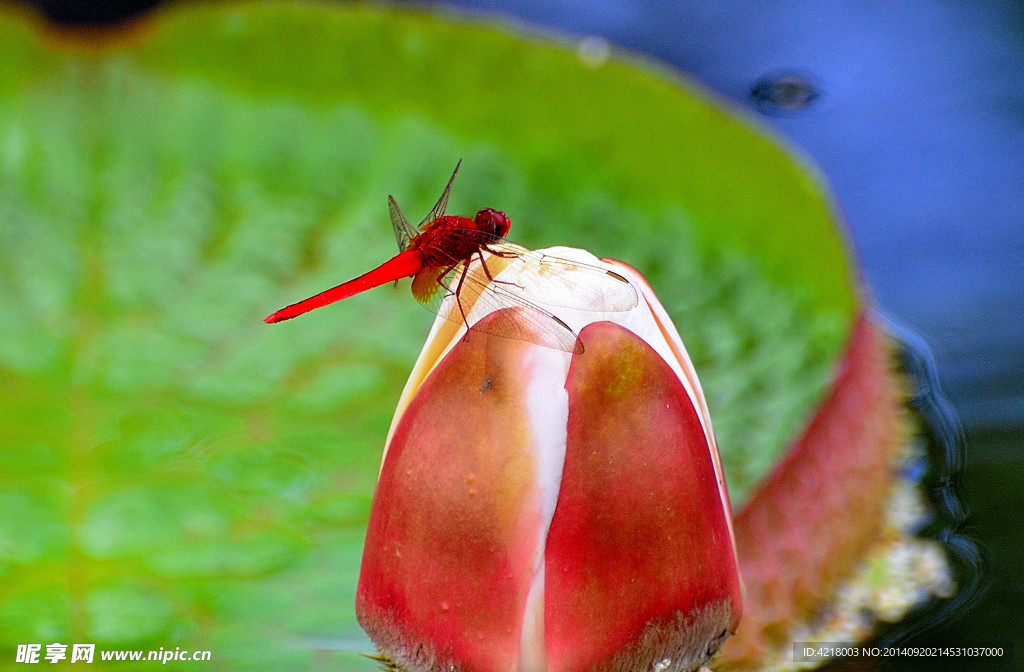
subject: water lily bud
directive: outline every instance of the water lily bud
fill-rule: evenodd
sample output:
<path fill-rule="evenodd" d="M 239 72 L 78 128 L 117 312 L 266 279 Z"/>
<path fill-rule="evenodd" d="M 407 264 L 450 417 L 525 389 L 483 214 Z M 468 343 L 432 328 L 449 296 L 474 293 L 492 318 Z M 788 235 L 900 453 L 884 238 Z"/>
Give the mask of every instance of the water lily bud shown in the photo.
<path fill-rule="evenodd" d="M 641 298 L 634 310 L 615 312 L 552 310 L 580 336 L 584 352 L 569 352 L 471 330 L 439 317 L 404 393 L 388 441 L 371 512 L 357 596 L 357 617 L 383 654 L 399 669 L 523 672 L 581 672 L 585 670 L 691 670 L 708 661 L 738 624 L 742 599 L 728 497 L 708 412 L 696 375 L 678 335 L 647 283 L 631 267 L 609 263 L 608 267 L 628 279 Z M 606 264 L 580 251 L 562 248 L 545 252 L 591 264 Z M 519 316 L 498 311 L 481 318 L 505 323 Z"/>

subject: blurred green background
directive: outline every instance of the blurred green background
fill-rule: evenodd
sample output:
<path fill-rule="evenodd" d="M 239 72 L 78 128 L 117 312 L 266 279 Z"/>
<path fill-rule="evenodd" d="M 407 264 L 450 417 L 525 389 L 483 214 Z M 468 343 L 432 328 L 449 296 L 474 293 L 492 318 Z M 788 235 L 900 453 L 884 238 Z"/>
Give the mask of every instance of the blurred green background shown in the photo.
<path fill-rule="evenodd" d="M 9 7 L 0 7 L 0 481 L 0 670 L 13 661 L 17 643 L 96 643 L 99 649 L 210 649 L 213 669 L 373 669 L 357 652 L 372 650 L 354 619 L 353 602 L 363 535 L 381 451 L 395 403 L 432 320 L 401 287 L 384 287 L 273 328 L 260 321 L 269 311 L 364 272 L 395 252 L 384 199 L 393 193 L 414 221 L 432 205 L 458 157 L 465 161 L 448 210 L 469 213 L 487 204 L 510 213 L 515 241 L 531 246 L 572 245 L 624 260 L 644 271 L 675 320 L 706 387 L 736 509 L 811 413 L 827 385 L 857 306 L 853 274 L 820 182 L 764 133 L 648 64 L 579 58 L 572 47 L 409 11 L 282 4 L 173 7 L 105 41 L 46 32 Z"/>

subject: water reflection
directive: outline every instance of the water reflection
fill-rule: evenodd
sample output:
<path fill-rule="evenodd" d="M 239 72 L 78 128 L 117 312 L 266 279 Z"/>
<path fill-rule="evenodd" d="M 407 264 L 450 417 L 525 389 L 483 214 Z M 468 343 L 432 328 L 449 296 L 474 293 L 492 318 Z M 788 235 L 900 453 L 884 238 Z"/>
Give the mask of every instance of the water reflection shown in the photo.
<path fill-rule="evenodd" d="M 781 71 L 767 74 L 757 79 L 751 87 L 750 96 L 757 109 L 765 114 L 776 116 L 805 112 L 815 106 L 823 96 L 823 89 L 812 74 L 798 71 Z"/>
<path fill-rule="evenodd" d="M 909 380 L 910 390 L 907 406 L 913 414 L 925 460 L 908 463 L 906 477 L 918 481 L 931 507 L 929 520 L 917 531 L 918 538 L 933 539 L 945 550 L 958 591 L 947 599 L 926 601 L 900 622 L 881 628 L 874 640 L 881 647 L 906 643 L 964 610 L 981 596 L 989 579 L 982 547 L 965 532 L 969 514 L 961 480 L 967 444 L 956 412 L 941 391 L 935 360 L 929 347 L 920 336 L 892 316 L 882 315 L 882 319 L 891 335 L 898 344 L 898 364 Z"/>

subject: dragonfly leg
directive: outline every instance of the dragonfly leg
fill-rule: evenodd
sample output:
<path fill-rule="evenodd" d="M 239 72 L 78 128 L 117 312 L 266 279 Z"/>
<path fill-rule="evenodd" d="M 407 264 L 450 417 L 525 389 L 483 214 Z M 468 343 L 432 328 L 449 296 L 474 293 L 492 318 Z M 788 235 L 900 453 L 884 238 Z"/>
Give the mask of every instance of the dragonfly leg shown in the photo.
<path fill-rule="evenodd" d="M 480 246 L 480 249 L 484 250 L 491 254 L 491 255 L 503 258 L 515 258 L 521 255 L 519 252 L 499 249 L 494 249 L 485 244 Z"/>
<path fill-rule="evenodd" d="M 497 280 L 492 276 L 484 258 L 482 250 L 485 250 L 494 255 L 504 258 L 515 258 L 519 254 L 511 253 L 504 253 L 499 250 L 492 250 L 482 245 L 477 251 L 480 260 L 481 266 L 489 282 L 514 286 L 521 290 L 525 290 L 525 287 L 514 282 L 510 281 L 503 281 Z"/>
<path fill-rule="evenodd" d="M 468 319 L 461 301 L 460 292 L 469 268 L 468 265 L 464 265 L 455 289 L 445 284 L 444 279 L 447 275 L 457 264 L 453 264 L 440 273 L 437 278 L 437 282 L 446 291 L 445 299 L 453 295 L 458 306 L 464 323 L 467 329 L 467 337 L 469 328 Z"/>
<path fill-rule="evenodd" d="M 468 337 L 468 331 L 470 326 L 468 323 L 468 319 L 461 301 L 461 296 L 460 292 L 466 277 L 469 271 L 469 266 L 468 264 L 464 266 L 460 275 L 458 283 L 454 293 L 464 323 L 467 329 L 466 337 Z"/>
<path fill-rule="evenodd" d="M 441 270 L 436 279 L 437 284 L 444 290 L 445 294 L 441 301 L 451 296 L 457 296 L 458 288 L 461 287 L 461 277 L 457 289 L 453 289 L 449 284 L 444 281 L 446 277 L 457 264 L 453 264 Z"/>

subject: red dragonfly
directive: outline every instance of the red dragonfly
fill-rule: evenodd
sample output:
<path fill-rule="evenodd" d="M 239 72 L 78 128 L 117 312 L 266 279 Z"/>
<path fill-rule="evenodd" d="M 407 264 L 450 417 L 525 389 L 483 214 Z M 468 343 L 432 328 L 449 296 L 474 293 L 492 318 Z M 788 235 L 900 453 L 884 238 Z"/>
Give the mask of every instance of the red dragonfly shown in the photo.
<path fill-rule="evenodd" d="M 447 319 L 466 325 L 468 332 L 476 330 L 503 337 L 524 340 L 563 351 L 581 353 L 584 349 L 575 332 L 563 321 L 537 303 L 589 311 L 626 311 L 637 305 L 637 293 L 623 276 L 601 267 L 564 259 L 504 242 L 512 222 L 504 212 L 484 207 L 471 218 L 445 214 L 449 195 L 459 169 L 460 161 L 435 206 L 416 229 L 411 226 L 393 197 L 389 196 L 389 212 L 400 253 L 380 266 L 356 278 L 281 309 L 265 318 L 266 324 L 279 322 L 398 279 L 412 277 L 412 294 L 422 305 Z M 480 325 L 477 320 L 502 309 L 514 309 L 501 311 Z"/>

